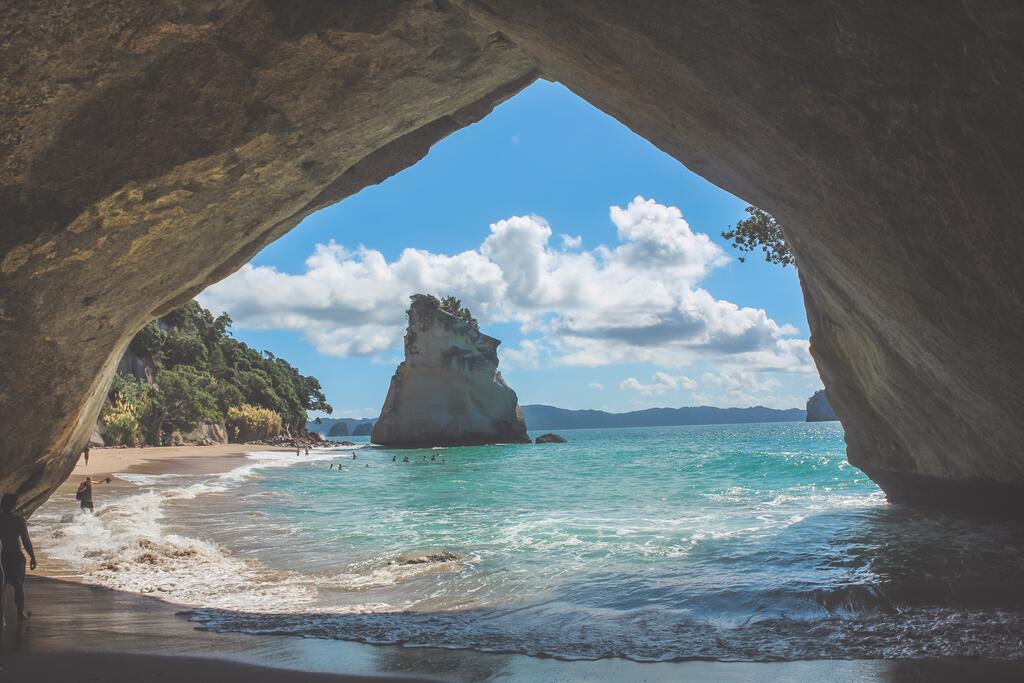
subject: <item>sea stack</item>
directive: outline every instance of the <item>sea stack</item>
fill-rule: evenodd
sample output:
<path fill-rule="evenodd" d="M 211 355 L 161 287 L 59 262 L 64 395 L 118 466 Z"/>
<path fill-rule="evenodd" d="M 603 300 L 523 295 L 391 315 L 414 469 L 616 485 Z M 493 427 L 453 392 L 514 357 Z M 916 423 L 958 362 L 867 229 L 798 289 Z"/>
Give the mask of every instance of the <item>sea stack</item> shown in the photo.
<path fill-rule="evenodd" d="M 806 422 L 831 421 L 839 420 L 831 405 L 825 390 L 821 389 L 813 394 L 807 401 L 806 410 Z"/>
<path fill-rule="evenodd" d="M 524 419 L 514 391 L 506 384 L 498 370 L 497 348 L 501 341 L 481 332 L 475 320 L 463 309 L 464 315 L 455 315 L 443 309 L 440 301 L 431 295 L 415 294 L 407 314 L 409 322 L 405 338 L 405 358 L 394 374 L 379 418 L 372 430 L 371 442 L 385 446 L 398 447 L 419 447 L 473 445 L 496 443 L 529 443 Z"/>

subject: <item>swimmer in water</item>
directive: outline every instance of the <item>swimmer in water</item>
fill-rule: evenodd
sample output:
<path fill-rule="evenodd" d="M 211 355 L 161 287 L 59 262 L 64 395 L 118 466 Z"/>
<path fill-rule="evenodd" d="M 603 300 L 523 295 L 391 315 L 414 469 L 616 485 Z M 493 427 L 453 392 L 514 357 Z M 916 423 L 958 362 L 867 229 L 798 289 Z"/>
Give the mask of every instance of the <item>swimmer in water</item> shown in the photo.
<path fill-rule="evenodd" d="M 403 463 L 407 463 L 411 462 L 410 458 L 407 456 L 406 455 L 403 459 Z"/>
<path fill-rule="evenodd" d="M 352 459 L 355 460 L 357 459 L 357 456 L 355 452 L 352 452 Z"/>
<path fill-rule="evenodd" d="M 331 463 L 329 469 L 332 470 L 333 470 L 334 466 L 334 463 Z"/>
<path fill-rule="evenodd" d="M 392 459 L 392 462 L 396 462 L 397 460 L 397 455 L 394 455 Z"/>

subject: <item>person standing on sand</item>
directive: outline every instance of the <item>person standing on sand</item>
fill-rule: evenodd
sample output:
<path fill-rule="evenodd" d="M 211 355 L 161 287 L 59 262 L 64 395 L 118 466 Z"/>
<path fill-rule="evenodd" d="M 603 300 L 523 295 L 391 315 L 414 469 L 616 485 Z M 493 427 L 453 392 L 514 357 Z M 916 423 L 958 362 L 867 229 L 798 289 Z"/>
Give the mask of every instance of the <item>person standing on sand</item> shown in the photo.
<path fill-rule="evenodd" d="M 87 509 L 91 512 L 94 512 L 94 505 L 92 496 L 93 492 L 93 484 L 110 483 L 112 478 L 108 477 L 103 480 L 95 483 L 90 476 L 87 476 L 84 481 L 80 483 L 76 493 L 76 499 L 80 501 L 80 506 L 83 510 Z"/>
<path fill-rule="evenodd" d="M 21 551 L 22 545 L 30 558 L 29 568 L 35 571 L 37 564 L 33 547 L 29 536 L 25 519 L 14 512 L 17 497 L 12 493 L 6 493 L 0 499 L 0 567 L 4 576 L 4 581 L 0 588 L 5 593 L 7 584 L 13 587 L 18 615 L 18 621 L 25 621 L 29 617 L 25 611 L 24 584 L 26 569 L 25 558 Z M 0 595 L 0 608 L 4 604 Z"/>
<path fill-rule="evenodd" d="M 89 445 L 86 445 L 82 452 L 82 456 L 84 459 L 84 465 L 88 466 L 90 451 Z"/>

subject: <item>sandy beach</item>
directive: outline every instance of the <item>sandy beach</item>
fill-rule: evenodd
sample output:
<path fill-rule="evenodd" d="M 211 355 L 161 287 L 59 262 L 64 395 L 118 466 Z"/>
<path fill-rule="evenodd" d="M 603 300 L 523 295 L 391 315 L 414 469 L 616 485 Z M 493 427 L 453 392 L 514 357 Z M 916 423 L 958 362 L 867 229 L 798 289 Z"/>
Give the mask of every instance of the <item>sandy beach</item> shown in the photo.
<path fill-rule="evenodd" d="M 88 465 L 81 457 L 65 486 L 75 484 L 86 475 L 99 479 L 121 472 L 128 472 L 144 474 L 212 474 L 227 471 L 248 452 L 259 451 L 289 451 L 294 449 L 284 447 L 230 443 L 205 446 L 180 446 L 133 448 L 91 448 Z M 128 483 L 115 480 L 110 485 L 125 485 Z"/>

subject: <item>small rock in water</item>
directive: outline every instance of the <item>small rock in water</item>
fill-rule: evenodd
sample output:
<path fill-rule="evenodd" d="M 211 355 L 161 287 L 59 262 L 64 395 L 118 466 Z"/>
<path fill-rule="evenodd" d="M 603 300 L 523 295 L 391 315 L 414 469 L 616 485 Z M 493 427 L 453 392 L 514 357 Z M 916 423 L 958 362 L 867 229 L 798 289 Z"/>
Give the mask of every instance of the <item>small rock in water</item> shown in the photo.
<path fill-rule="evenodd" d="M 552 433 L 546 433 L 536 438 L 535 443 L 539 444 L 550 443 L 566 443 L 567 441 L 565 438 L 558 434 Z"/>
<path fill-rule="evenodd" d="M 460 559 L 456 554 L 448 551 L 443 551 L 439 552 L 400 559 L 394 562 L 394 564 L 403 565 L 411 565 L 431 563 L 439 563 L 456 561 Z"/>

